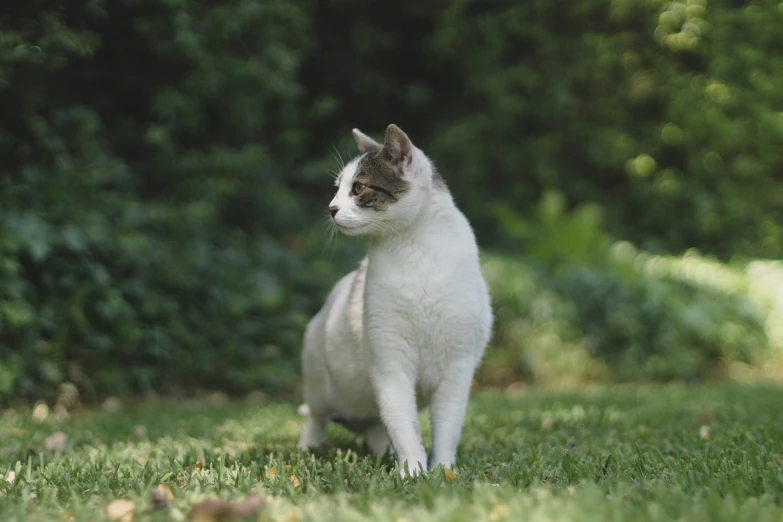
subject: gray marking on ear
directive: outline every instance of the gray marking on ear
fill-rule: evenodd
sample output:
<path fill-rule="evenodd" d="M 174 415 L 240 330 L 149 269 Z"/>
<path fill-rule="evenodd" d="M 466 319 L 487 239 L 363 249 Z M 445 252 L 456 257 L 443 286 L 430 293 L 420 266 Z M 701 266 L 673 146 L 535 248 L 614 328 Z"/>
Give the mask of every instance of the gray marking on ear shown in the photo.
<path fill-rule="evenodd" d="M 412 143 L 406 134 L 398 127 L 394 124 L 390 124 L 387 128 L 383 148 L 388 154 L 393 161 L 409 166 L 412 159 Z"/>
<path fill-rule="evenodd" d="M 352 133 L 355 139 L 360 152 L 362 153 L 373 152 L 381 149 L 383 147 L 370 137 L 366 135 L 356 128 L 352 129 Z"/>

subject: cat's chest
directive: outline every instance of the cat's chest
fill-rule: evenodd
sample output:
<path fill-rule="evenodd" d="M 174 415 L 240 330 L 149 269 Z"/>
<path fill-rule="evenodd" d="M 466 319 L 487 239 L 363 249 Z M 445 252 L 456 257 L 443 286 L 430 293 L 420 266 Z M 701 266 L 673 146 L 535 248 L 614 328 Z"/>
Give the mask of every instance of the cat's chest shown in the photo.
<path fill-rule="evenodd" d="M 449 293 L 450 285 L 458 284 L 460 270 L 454 263 L 434 256 L 412 255 L 404 259 L 377 260 L 375 264 L 368 269 L 366 288 L 366 295 L 372 306 L 382 306 L 383 302 L 387 302 L 391 306 L 437 302 Z"/>
<path fill-rule="evenodd" d="M 385 259 L 370 265 L 367 275 L 364 306 L 364 315 L 368 328 L 404 332 L 420 343 L 434 342 L 433 336 L 442 338 L 452 322 L 461 320 L 471 306 L 470 296 L 476 277 L 480 277 L 477 266 L 471 266 L 470 259 L 457 257 L 420 255 L 402 259 Z"/>

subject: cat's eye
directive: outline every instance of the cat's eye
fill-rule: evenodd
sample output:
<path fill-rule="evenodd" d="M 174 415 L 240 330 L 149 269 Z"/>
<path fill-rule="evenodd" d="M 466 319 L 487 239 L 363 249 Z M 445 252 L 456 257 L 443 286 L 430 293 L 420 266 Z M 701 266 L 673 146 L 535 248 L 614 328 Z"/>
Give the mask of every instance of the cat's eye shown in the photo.
<path fill-rule="evenodd" d="M 358 182 L 354 182 L 352 189 L 352 194 L 355 195 L 359 195 L 366 189 L 366 185 L 363 184 Z"/>

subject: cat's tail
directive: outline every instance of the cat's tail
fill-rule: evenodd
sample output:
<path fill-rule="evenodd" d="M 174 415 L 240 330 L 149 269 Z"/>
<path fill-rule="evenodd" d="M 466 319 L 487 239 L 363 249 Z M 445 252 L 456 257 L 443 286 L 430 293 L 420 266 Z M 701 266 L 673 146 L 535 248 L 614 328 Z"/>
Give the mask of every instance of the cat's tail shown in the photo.
<path fill-rule="evenodd" d="M 299 415 L 307 417 L 310 413 L 310 409 L 308 405 L 306 403 L 299 406 L 298 411 Z"/>

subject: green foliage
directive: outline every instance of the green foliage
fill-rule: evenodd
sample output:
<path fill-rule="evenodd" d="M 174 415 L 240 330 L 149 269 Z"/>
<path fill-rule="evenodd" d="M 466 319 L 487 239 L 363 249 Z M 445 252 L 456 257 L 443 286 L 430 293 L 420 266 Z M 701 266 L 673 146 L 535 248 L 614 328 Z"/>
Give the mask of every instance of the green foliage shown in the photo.
<path fill-rule="evenodd" d="M 308 11 L 287 2 L 224 2 L 216 6 L 193 2 L 144 3 L 71 2 L 64 13 L 30 5 L 15 13 L 16 31 L 1 32 L 12 47 L 0 57 L 2 78 L 0 154 L 4 157 L 0 197 L 0 395 L 52 396 L 59 383 L 69 379 L 94 396 L 184 387 L 218 387 L 234 390 L 289 387 L 298 371 L 289 354 L 296 352 L 303 324 L 329 275 L 317 266 L 309 267 L 299 245 L 306 234 L 294 234 L 308 221 L 295 188 L 281 183 L 297 145 L 296 102 L 302 91 L 297 79 L 300 60 L 307 51 Z"/>
<path fill-rule="evenodd" d="M 636 251 L 629 243 L 616 243 L 602 261 L 591 264 L 550 264 L 490 255 L 485 262 L 484 271 L 490 285 L 497 317 L 496 335 L 479 378 L 484 383 L 506 384 L 520 378 L 546 384 L 569 382 L 580 383 L 596 380 L 698 380 L 730 374 L 735 369 L 780 360 L 783 350 L 780 334 L 783 270 L 778 264 L 770 263 L 733 268 L 690 254 L 682 258 L 656 256 Z"/>
<path fill-rule="evenodd" d="M 8 9 L 0 25 L 0 396 L 53 397 L 62 381 L 74 382 L 87 396 L 217 387 L 239 392 L 253 388 L 288 389 L 294 386 L 302 328 L 338 275 L 352 266 L 359 243 L 326 251 L 327 233 L 319 224 L 330 196 L 331 147 L 339 154 L 354 150 L 349 130 L 354 125 L 374 134 L 394 120 L 436 160 L 459 204 L 471 220 L 483 246 L 526 258 L 498 271 L 534 285 L 515 297 L 500 297 L 516 315 L 501 314 L 500 332 L 516 331 L 534 314 L 559 341 L 548 340 L 547 365 L 585 365 L 589 376 L 685 378 L 706 374 L 721 357 L 753 361 L 768 343 L 758 336 L 756 311 L 740 316 L 728 297 L 668 279 L 604 263 L 613 236 L 629 240 L 649 251 L 677 253 L 693 246 L 714 256 L 783 256 L 783 192 L 772 189 L 781 167 L 783 61 L 779 56 L 783 10 L 768 0 L 738 7 L 732 3 L 588 0 L 570 9 L 542 0 L 528 2 L 451 0 L 445 6 L 405 0 L 388 5 L 351 1 L 170 0 L 165 2 L 86 0 L 33 0 Z M 780 303 L 764 297 L 764 334 L 780 347 Z M 735 339 L 709 321 L 736 322 Z M 527 362 L 523 371 L 537 373 L 542 366 Z"/>
<path fill-rule="evenodd" d="M 29 409 L 0 413 L 0 519 L 8 522 L 61 520 L 71 515 L 77 520 L 101 520 L 108 504 L 120 497 L 134 502 L 136 522 L 184 520 L 194 505 L 207 499 L 241 500 L 254 493 L 267 500 L 255 520 L 278 521 L 436 521 L 463 522 L 511 520 L 650 522 L 685 520 L 774 522 L 783 518 L 783 483 L 780 479 L 780 441 L 783 436 L 782 388 L 734 385 L 726 386 L 622 386 L 572 392 L 476 393 L 471 402 L 461 440 L 456 475 L 449 481 L 442 470 L 416 479 L 400 480 L 392 459 L 370 456 L 361 441 L 338 426 L 330 426 L 330 439 L 325 448 L 311 455 L 292 451 L 303 424 L 292 405 L 160 403 L 127 406 L 123 412 L 77 412 L 65 420 L 52 416 L 38 423 L 32 422 Z M 154 503 L 151 490 L 163 482 L 174 492 L 171 501 Z M 431 433 L 427 417 L 422 415 L 422 430 L 427 440 Z"/>
<path fill-rule="evenodd" d="M 485 2 L 454 0 L 442 14 L 432 40 L 432 54 L 456 72 L 456 109 L 446 123 L 435 128 L 429 146 L 475 223 L 490 239 L 493 217 L 487 201 L 498 201 L 517 209 L 531 208 L 545 189 L 562 190 L 569 205 L 592 201 L 605 207 L 608 231 L 654 251 L 682 251 L 692 246 L 728 259 L 736 253 L 776 258 L 783 257 L 783 190 L 770 190 L 783 168 L 781 149 L 783 138 L 783 59 L 777 51 L 783 43 L 783 11 L 776 0 L 739 4 L 735 2 L 590 0 L 568 8 L 548 0 Z"/>

